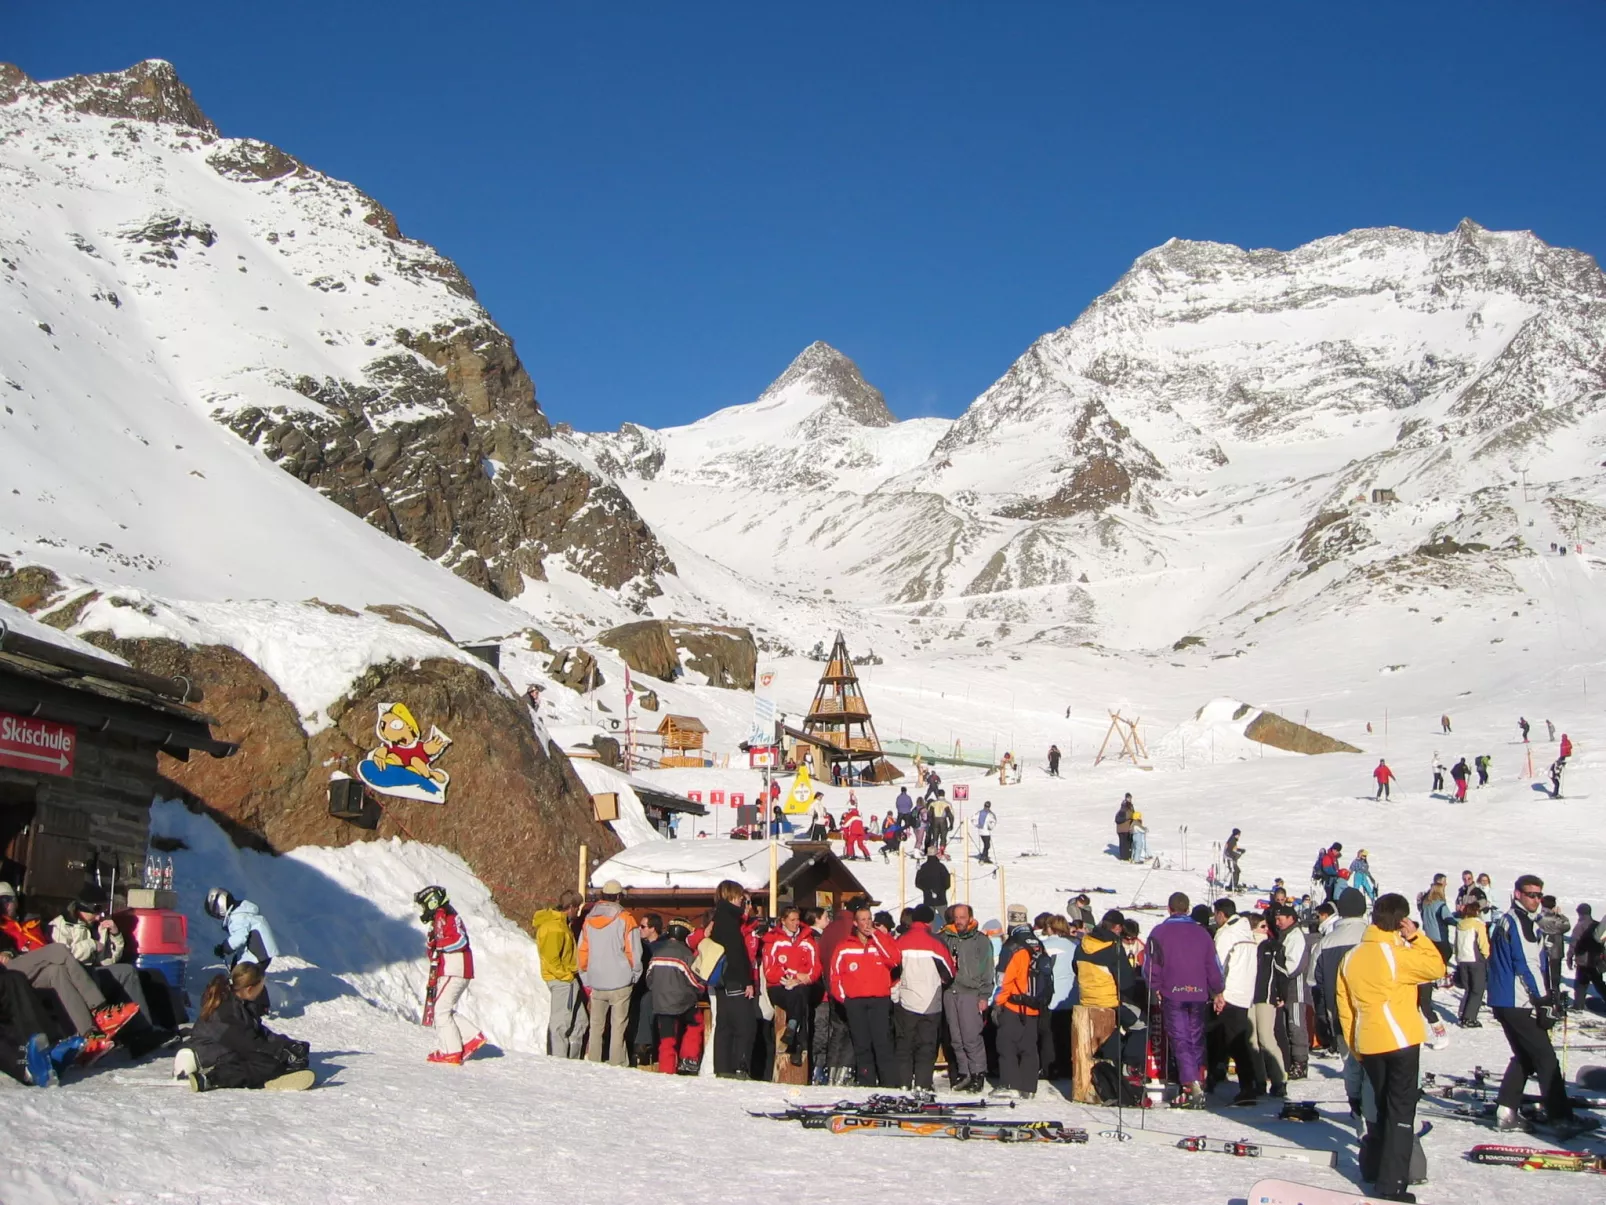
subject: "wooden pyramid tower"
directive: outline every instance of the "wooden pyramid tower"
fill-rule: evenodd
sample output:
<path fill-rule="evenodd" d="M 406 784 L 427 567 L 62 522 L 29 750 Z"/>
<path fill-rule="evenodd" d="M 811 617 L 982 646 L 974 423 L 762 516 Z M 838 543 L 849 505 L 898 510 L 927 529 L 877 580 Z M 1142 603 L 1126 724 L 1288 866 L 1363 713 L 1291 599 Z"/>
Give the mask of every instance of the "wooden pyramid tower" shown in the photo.
<path fill-rule="evenodd" d="M 843 771 L 851 776 L 858 763 L 863 763 L 856 776 L 860 781 L 872 783 L 893 781 L 903 776 L 884 757 L 844 636 L 838 631 L 803 728 L 823 751 L 828 765 L 842 765 Z"/>

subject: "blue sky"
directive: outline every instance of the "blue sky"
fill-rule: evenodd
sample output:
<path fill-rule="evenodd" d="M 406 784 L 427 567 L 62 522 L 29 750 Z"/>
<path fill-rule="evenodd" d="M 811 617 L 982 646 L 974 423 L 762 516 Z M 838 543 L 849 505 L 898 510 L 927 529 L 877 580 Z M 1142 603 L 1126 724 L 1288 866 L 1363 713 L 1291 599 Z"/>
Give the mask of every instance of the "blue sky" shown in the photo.
<path fill-rule="evenodd" d="M 454 257 L 518 347 L 550 415 L 587 429 L 690 421 L 720 406 L 750 400 L 810 341 L 824 338 L 855 358 L 901 417 L 959 414 L 1039 334 L 1068 323 L 1144 250 L 1174 236 L 1283 248 L 1354 227 L 1391 224 L 1446 231 L 1463 216 L 1598 253 L 1606 246 L 1606 5 L 1592 0 L 1527 3 L 1202 3 L 726 3 L 340 2 L 248 4 L 58 0 L 3 6 L 0 54 L 37 78 L 119 68 L 146 57 L 170 58 L 225 134 L 263 138 L 373 194 L 396 213 L 403 230 Z"/>

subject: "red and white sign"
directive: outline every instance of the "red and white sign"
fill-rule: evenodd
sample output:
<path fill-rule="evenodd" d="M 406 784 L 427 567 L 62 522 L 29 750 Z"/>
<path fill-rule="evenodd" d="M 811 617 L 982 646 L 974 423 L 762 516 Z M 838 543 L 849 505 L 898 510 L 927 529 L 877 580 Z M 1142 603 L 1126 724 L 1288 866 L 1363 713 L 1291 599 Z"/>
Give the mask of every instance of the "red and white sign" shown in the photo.
<path fill-rule="evenodd" d="M 76 742 L 76 730 L 73 726 L 0 712 L 0 766 L 66 777 L 73 776 Z"/>
<path fill-rule="evenodd" d="M 746 801 L 744 792 L 733 792 L 730 796 L 730 805 L 733 807 L 740 807 L 745 806 Z"/>
<path fill-rule="evenodd" d="M 953 788 L 953 797 L 955 801 L 969 801 L 969 784 L 955 784 Z"/>
<path fill-rule="evenodd" d="M 691 802 L 703 803 L 703 792 L 699 790 L 688 790 L 687 797 Z"/>
<path fill-rule="evenodd" d="M 749 750 L 749 760 L 750 768 L 756 769 L 768 767 L 772 768 L 779 765 L 778 749 L 774 746 L 751 746 Z"/>
<path fill-rule="evenodd" d="M 709 793 L 709 801 L 710 805 L 721 806 L 725 805 L 725 792 L 722 790 L 711 790 Z"/>

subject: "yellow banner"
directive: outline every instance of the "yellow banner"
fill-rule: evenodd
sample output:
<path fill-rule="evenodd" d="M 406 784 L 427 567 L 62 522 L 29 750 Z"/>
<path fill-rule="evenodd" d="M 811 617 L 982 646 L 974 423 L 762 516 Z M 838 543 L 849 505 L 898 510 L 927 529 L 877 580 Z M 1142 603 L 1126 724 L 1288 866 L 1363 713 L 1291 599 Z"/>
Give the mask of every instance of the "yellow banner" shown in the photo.
<path fill-rule="evenodd" d="M 815 790 L 806 764 L 800 760 L 795 778 L 787 793 L 783 813 L 788 814 L 806 813 L 811 806 Z"/>

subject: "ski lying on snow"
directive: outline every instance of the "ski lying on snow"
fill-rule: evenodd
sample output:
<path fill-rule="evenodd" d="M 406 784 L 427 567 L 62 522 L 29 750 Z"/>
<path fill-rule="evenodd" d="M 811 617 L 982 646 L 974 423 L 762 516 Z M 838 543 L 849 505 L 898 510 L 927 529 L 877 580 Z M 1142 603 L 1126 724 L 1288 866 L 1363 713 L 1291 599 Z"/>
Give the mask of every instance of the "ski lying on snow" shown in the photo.
<path fill-rule="evenodd" d="M 1325 1188 L 1276 1179 L 1258 1180 L 1247 1192 L 1247 1205 L 1382 1205 L 1380 1199 L 1358 1195 L 1346 1190 Z"/>
<path fill-rule="evenodd" d="M 1471 1161 L 1483 1164 L 1513 1166 L 1529 1170 L 1547 1170 L 1589 1172 L 1606 1175 L 1606 1157 L 1563 1149 L 1545 1149 L 1521 1146 L 1479 1144 L 1466 1153 Z"/>
<path fill-rule="evenodd" d="M 1337 1156 L 1333 1151 L 1304 1146 L 1263 1142 L 1249 1139 L 1227 1140 L 1148 1129 L 1126 1129 L 1122 1131 L 1122 1138 L 1165 1144 L 1186 1151 L 1224 1154 L 1239 1157 L 1298 1161 L 1320 1166 L 1337 1167 Z"/>
<path fill-rule="evenodd" d="M 946 1118 L 906 1118 L 852 1115 L 835 1115 L 827 1117 L 812 1116 L 803 1120 L 805 1129 L 827 1129 L 836 1134 L 867 1133 L 920 1137 L 939 1137 L 960 1140 L 978 1140 L 1011 1143 L 1086 1143 L 1089 1137 L 1084 1129 L 1066 1127 L 1058 1121 L 975 1121 Z"/>
<path fill-rule="evenodd" d="M 844 1100 L 827 1104 L 793 1103 L 776 1112 L 749 1111 L 749 1116 L 783 1120 L 799 1120 L 805 1117 L 839 1114 L 865 1116 L 948 1116 L 971 1111 L 1002 1107 L 1014 1109 L 1014 1101 L 995 1102 L 984 1100 L 944 1102 L 921 1096 L 874 1095 L 863 1102 Z"/>

